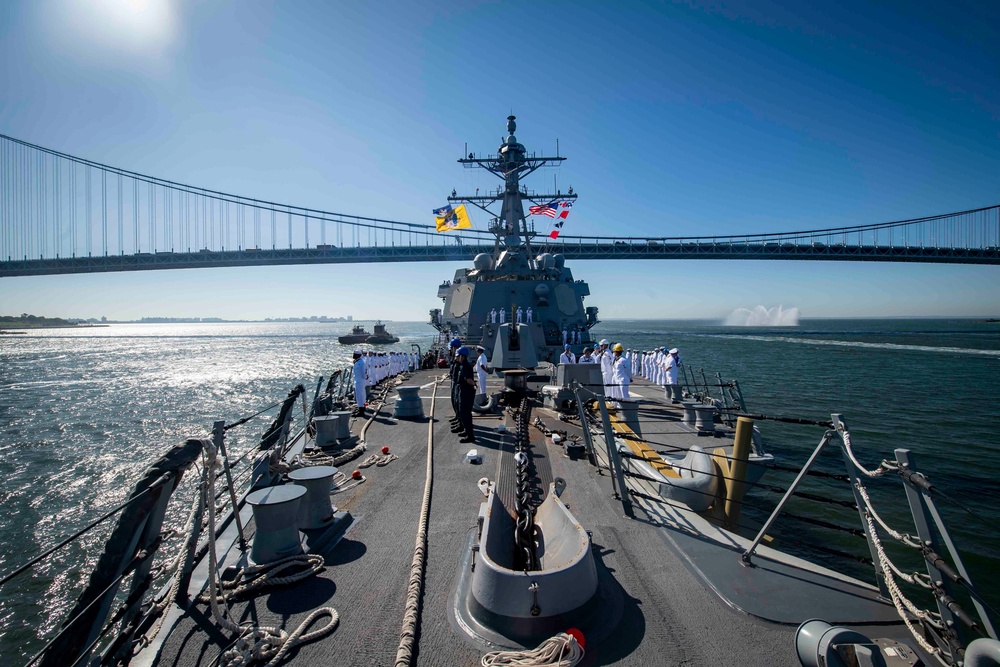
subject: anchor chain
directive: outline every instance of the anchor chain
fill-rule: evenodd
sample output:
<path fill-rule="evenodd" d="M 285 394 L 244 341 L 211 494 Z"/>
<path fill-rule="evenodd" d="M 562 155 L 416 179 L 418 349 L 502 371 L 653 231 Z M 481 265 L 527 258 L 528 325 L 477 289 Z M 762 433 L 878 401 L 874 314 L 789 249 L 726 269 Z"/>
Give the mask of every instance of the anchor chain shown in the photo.
<path fill-rule="evenodd" d="M 529 502 L 530 493 L 529 466 L 529 459 L 527 451 L 529 447 L 530 401 L 527 397 L 523 398 L 515 415 L 515 438 L 516 491 L 515 500 L 516 524 L 514 533 L 515 545 L 525 571 L 538 570 L 536 528 L 534 522 L 534 509 Z"/>

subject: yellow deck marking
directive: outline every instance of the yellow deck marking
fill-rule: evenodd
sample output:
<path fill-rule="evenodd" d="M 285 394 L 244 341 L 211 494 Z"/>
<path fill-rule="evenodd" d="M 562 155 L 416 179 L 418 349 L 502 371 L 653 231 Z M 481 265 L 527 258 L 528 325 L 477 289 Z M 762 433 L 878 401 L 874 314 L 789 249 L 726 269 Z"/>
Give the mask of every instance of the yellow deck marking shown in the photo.
<path fill-rule="evenodd" d="M 619 435 L 623 436 L 623 440 L 634 455 L 643 459 L 653 467 L 657 472 L 666 477 L 680 478 L 680 474 L 671 467 L 643 440 L 623 421 L 615 414 L 609 412 L 612 429 Z"/>

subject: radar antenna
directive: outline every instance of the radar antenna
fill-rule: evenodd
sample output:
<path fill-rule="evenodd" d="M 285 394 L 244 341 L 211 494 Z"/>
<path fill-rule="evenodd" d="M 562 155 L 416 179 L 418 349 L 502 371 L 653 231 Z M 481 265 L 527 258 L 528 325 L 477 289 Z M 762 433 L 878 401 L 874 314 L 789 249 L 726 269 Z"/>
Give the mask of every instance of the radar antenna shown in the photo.
<path fill-rule="evenodd" d="M 496 237 L 494 260 L 498 267 L 511 262 L 516 256 L 534 270 L 535 266 L 529 242 L 536 234 L 528 225 L 524 212 L 523 203 L 524 198 L 539 205 L 557 199 L 576 201 L 577 195 L 572 193 L 536 193 L 521 187 L 521 180 L 540 168 L 546 166 L 557 167 L 566 157 L 528 155 L 524 146 L 518 142 L 514 133 L 516 129 L 516 117 L 510 114 L 507 118 L 507 138 L 503 139 L 497 153 L 481 157 L 471 153 L 457 161 L 467 168 L 483 168 L 504 181 L 504 186 L 489 194 L 467 196 L 459 195 L 453 190 L 448 202 L 462 202 L 474 205 L 490 214 L 492 218 L 489 229 Z M 496 215 L 488 206 L 502 201 L 500 214 Z M 499 252 L 502 243 L 505 252 Z"/>

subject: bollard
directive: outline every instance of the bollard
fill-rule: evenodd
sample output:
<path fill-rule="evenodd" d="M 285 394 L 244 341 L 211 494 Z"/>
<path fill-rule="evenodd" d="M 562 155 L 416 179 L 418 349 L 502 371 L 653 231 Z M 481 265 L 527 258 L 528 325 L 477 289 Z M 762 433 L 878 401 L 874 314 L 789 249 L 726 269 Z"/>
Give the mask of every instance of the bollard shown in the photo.
<path fill-rule="evenodd" d="M 256 564 L 264 564 L 302 553 L 297 521 L 300 499 L 307 493 L 304 487 L 292 484 L 268 487 L 249 493 L 245 501 L 252 506 L 256 529 L 251 550 L 250 558 Z"/>
<path fill-rule="evenodd" d="M 396 418 L 419 420 L 424 417 L 422 400 L 419 395 L 420 386 L 399 386 L 397 389 L 399 395 L 396 400 L 394 408 L 393 415 Z"/>
<path fill-rule="evenodd" d="M 326 415 L 314 417 L 313 421 L 316 428 L 315 441 L 315 445 L 320 448 L 336 444 L 339 427 L 340 417 L 335 414 L 328 414 Z"/>
<path fill-rule="evenodd" d="M 714 417 L 717 410 L 715 406 L 700 404 L 694 406 L 696 416 L 696 427 L 700 434 L 705 434 L 714 432 L 715 428 Z"/>
<path fill-rule="evenodd" d="M 291 471 L 287 475 L 289 479 L 306 489 L 305 495 L 299 502 L 298 518 L 297 525 L 301 530 L 319 528 L 328 524 L 337 510 L 332 504 L 330 496 L 333 476 L 337 473 L 337 468 L 332 466 L 311 466 Z"/>

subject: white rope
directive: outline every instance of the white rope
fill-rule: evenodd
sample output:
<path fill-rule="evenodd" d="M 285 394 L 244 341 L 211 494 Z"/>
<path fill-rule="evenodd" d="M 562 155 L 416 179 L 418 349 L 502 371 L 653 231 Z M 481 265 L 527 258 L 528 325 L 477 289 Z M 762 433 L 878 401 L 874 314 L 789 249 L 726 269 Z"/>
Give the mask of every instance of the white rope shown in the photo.
<path fill-rule="evenodd" d="M 872 470 L 866 469 L 856 458 L 852 450 L 851 437 L 849 432 L 846 427 L 838 431 L 844 444 L 844 448 L 849 458 L 858 471 L 870 478 L 877 478 L 889 471 L 891 467 L 887 461 L 883 461 L 878 469 Z"/>
<path fill-rule="evenodd" d="M 510 666 L 523 667 L 574 667 L 583 659 L 585 652 L 573 636 L 566 633 L 560 633 L 544 641 L 537 649 L 517 651 L 496 651 L 485 654 L 481 660 L 482 667 Z"/>
<path fill-rule="evenodd" d="M 935 624 L 929 613 L 916 607 L 902 592 L 899 588 L 892 573 L 897 571 L 888 558 L 879 537 L 870 512 L 864 512 L 876 550 L 877 557 L 882 567 L 885 578 L 885 583 L 897 612 L 918 644 L 926 651 L 944 664 L 947 664 L 940 649 L 930 644 L 918 630 L 912 619 L 907 615 L 907 611 L 918 619 L 926 623 Z"/>
<path fill-rule="evenodd" d="M 221 592 L 219 601 L 227 601 L 255 590 L 271 586 L 289 585 L 318 574 L 324 567 L 324 558 L 316 554 L 299 554 L 268 563 L 249 566 L 240 570 L 232 581 L 225 581 L 220 583 Z M 207 595 L 199 596 L 199 601 L 207 601 Z M 292 574 L 281 576 L 285 571 L 292 571 Z"/>
<path fill-rule="evenodd" d="M 914 548 L 920 548 L 919 543 L 915 541 L 912 536 L 898 532 L 887 525 L 880 517 L 875 510 L 868 495 L 867 490 L 858 480 L 854 485 L 858 491 L 864 502 L 865 506 L 877 523 L 892 537 L 902 543 Z"/>
<path fill-rule="evenodd" d="M 421 597 L 427 545 L 427 533 L 433 477 L 433 430 L 437 383 L 435 383 L 432 390 L 428 428 L 425 485 L 415 544 L 414 554 L 412 559 L 403 620 L 395 661 L 395 667 L 408 667 L 411 662 L 416 633 L 416 628 L 419 617 L 419 602 Z"/>

